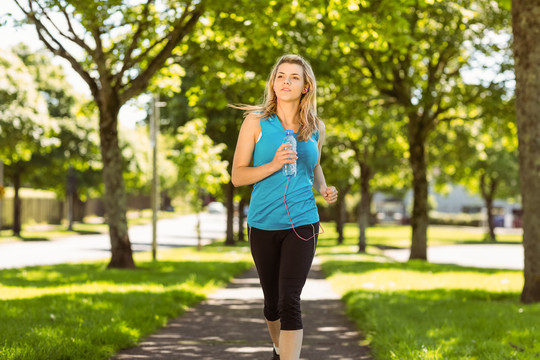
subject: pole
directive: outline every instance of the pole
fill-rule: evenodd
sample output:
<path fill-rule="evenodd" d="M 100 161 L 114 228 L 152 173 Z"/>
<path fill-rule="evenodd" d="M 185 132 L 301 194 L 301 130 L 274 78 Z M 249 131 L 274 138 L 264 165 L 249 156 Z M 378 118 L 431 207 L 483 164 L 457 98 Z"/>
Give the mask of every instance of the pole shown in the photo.
<path fill-rule="evenodd" d="M 68 230 L 71 231 L 73 230 L 73 221 L 74 215 L 73 217 L 74 207 L 74 198 L 76 191 L 75 176 L 74 169 L 72 165 L 70 165 L 67 172 L 67 182 L 66 193 L 68 205 L 68 211 L 67 215 L 68 223 Z"/>
<path fill-rule="evenodd" d="M 152 151 L 152 188 L 151 192 L 152 220 L 152 258 L 155 262 L 157 259 L 157 220 L 160 200 L 159 193 L 159 184 L 157 156 L 158 150 L 158 141 L 160 117 L 160 113 L 159 108 L 165 106 L 166 102 L 159 102 L 159 94 L 153 94 L 150 121 L 150 136 Z"/>
<path fill-rule="evenodd" d="M 158 198 L 156 194 L 158 193 L 157 184 L 157 130 L 156 132 L 157 124 L 157 96 L 155 93 L 152 98 L 152 106 L 150 120 L 150 132 L 152 152 L 152 178 L 151 195 L 152 217 L 152 259 L 157 261 L 157 224 Z"/>
<path fill-rule="evenodd" d="M 4 164 L 2 160 L 0 160 L 0 233 L 3 225 L 2 221 L 3 211 L 3 198 L 5 194 L 5 188 L 3 187 L 4 181 L 3 183 L 4 176 L 4 172 L 3 174 L 4 168 Z"/>

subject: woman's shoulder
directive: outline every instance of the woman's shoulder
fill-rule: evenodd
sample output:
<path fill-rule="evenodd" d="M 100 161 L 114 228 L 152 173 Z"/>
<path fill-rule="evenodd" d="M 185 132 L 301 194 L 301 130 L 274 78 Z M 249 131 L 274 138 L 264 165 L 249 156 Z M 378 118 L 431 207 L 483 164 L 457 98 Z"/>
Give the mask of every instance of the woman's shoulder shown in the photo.
<path fill-rule="evenodd" d="M 259 114 L 253 113 L 249 113 L 244 119 L 242 126 L 243 130 L 251 134 L 254 138 L 256 140 L 261 132 L 260 116 L 257 115 Z"/>
<path fill-rule="evenodd" d="M 256 123 L 260 122 L 261 118 L 261 114 L 258 112 L 251 112 L 247 114 L 244 121 L 247 122 L 256 122 Z"/>
<path fill-rule="evenodd" d="M 259 115 L 255 113 L 249 113 L 244 119 L 243 126 L 245 127 L 257 129 L 258 127 L 260 130 L 260 120 L 261 122 L 260 115 Z"/>

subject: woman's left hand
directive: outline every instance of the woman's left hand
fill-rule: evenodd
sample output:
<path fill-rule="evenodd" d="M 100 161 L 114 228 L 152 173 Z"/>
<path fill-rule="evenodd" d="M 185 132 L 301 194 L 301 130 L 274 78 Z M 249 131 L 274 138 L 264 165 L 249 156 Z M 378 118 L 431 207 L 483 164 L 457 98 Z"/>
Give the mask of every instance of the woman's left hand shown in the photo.
<path fill-rule="evenodd" d="M 333 203 L 337 200 L 338 194 L 338 193 L 337 189 L 333 186 L 328 186 L 330 187 L 323 188 L 321 192 L 321 194 L 327 203 Z"/>

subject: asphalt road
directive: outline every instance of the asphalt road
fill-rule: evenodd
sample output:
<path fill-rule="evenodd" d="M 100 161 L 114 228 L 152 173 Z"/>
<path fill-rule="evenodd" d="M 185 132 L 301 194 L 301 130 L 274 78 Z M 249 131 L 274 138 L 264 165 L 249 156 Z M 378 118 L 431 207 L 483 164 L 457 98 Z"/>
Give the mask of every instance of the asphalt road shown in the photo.
<path fill-rule="evenodd" d="M 37 265 L 42 265 L 63 263 L 97 259 L 106 259 L 110 257 L 110 242 L 108 234 L 65 237 L 51 241 L 41 241 L 19 242 L 0 244 L 0 268 L 13 268 Z M 522 270 L 524 261 L 523 248 L 522 244 L 466 244 L 466 245 L 432 246 L 428 248 L 428 261 L 435 263 L 445 263 L 486 268 L 494 268 Z M 163 249 L 182 246 L 193 246 L 197 244 L 197 240 L 195 228 L 196 220 L 195 215 L 187 215 L 176 218 L 160 220 L 158 224 L 158 252 Z M 204 244 L 215 240 L 224 238 L 226 229 L 225 214 L 216 214 L 202 213 L 201 218 L 201 230 Z M 132 248 L 135 252 L 151 250 L 152 227 L 149 225 L 131 227 L 129 231 Z M 406 261 L 409 256 L 409 249 L 389 249 L 384 254 L 397 261 Z"/>
<path fill-rule="evenodd" d="M 38 265 L 44 265 L 110 258 L 110 239 L 107 233 L 97 235 L 90 235 L 65 237 L 50 241 L 39 241 L 17 242 L 0 244 L 0 268 L 14 268 Z M 195 228 L 196 222 L 196 215 L 187 215 L 176 218 L 160 220 L 157 228 L 158 255 L 160 250 L 172 247 L 187 246 L 197 246 L 197 237 Z M 217 239 L 222 239 L 225 235 L 226 227 L 225 216 L 221 214 L 214 214 L 202 213 L 201 218 L 201 229 L 203 245 Z M 134 226 L 129 229 L 129 234 L 134 252 L 151 251 L 152 235 L 152 228 L 150 224 L 141 226 Z"/>

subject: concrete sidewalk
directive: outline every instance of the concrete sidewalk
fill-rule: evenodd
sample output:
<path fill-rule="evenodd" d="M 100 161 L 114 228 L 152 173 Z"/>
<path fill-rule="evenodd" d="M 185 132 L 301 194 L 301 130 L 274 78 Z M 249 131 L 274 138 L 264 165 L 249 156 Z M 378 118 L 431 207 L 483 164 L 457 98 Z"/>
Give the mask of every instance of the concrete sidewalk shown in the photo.
<path fill-rule="evenodd" d="M 253 268 L 236 278 L 227 288 L 222 289 L 210 296 L 207 300 L 183 315 L 171 321 L 168 325 L 146 339 L 137 347 L 124 350 L 111 359 L 117 360 L 126 359 L 201 359 L 208 360 L 231 359 L 271 360 L 272 355 L 271 343 L 262 314 L 262 296 L 256 270 Z M 339 360 L 353 360 L 372 359 L 369 348 L 361 344 L 362 338 L 353 325 L 344 314 L 344 305 L 325 279 L 319 265 L 315 262 L 302 295 L 302 306 L 304 325 L 304 340 L 301 357 L 304 360 L 332 359 Z"/>

